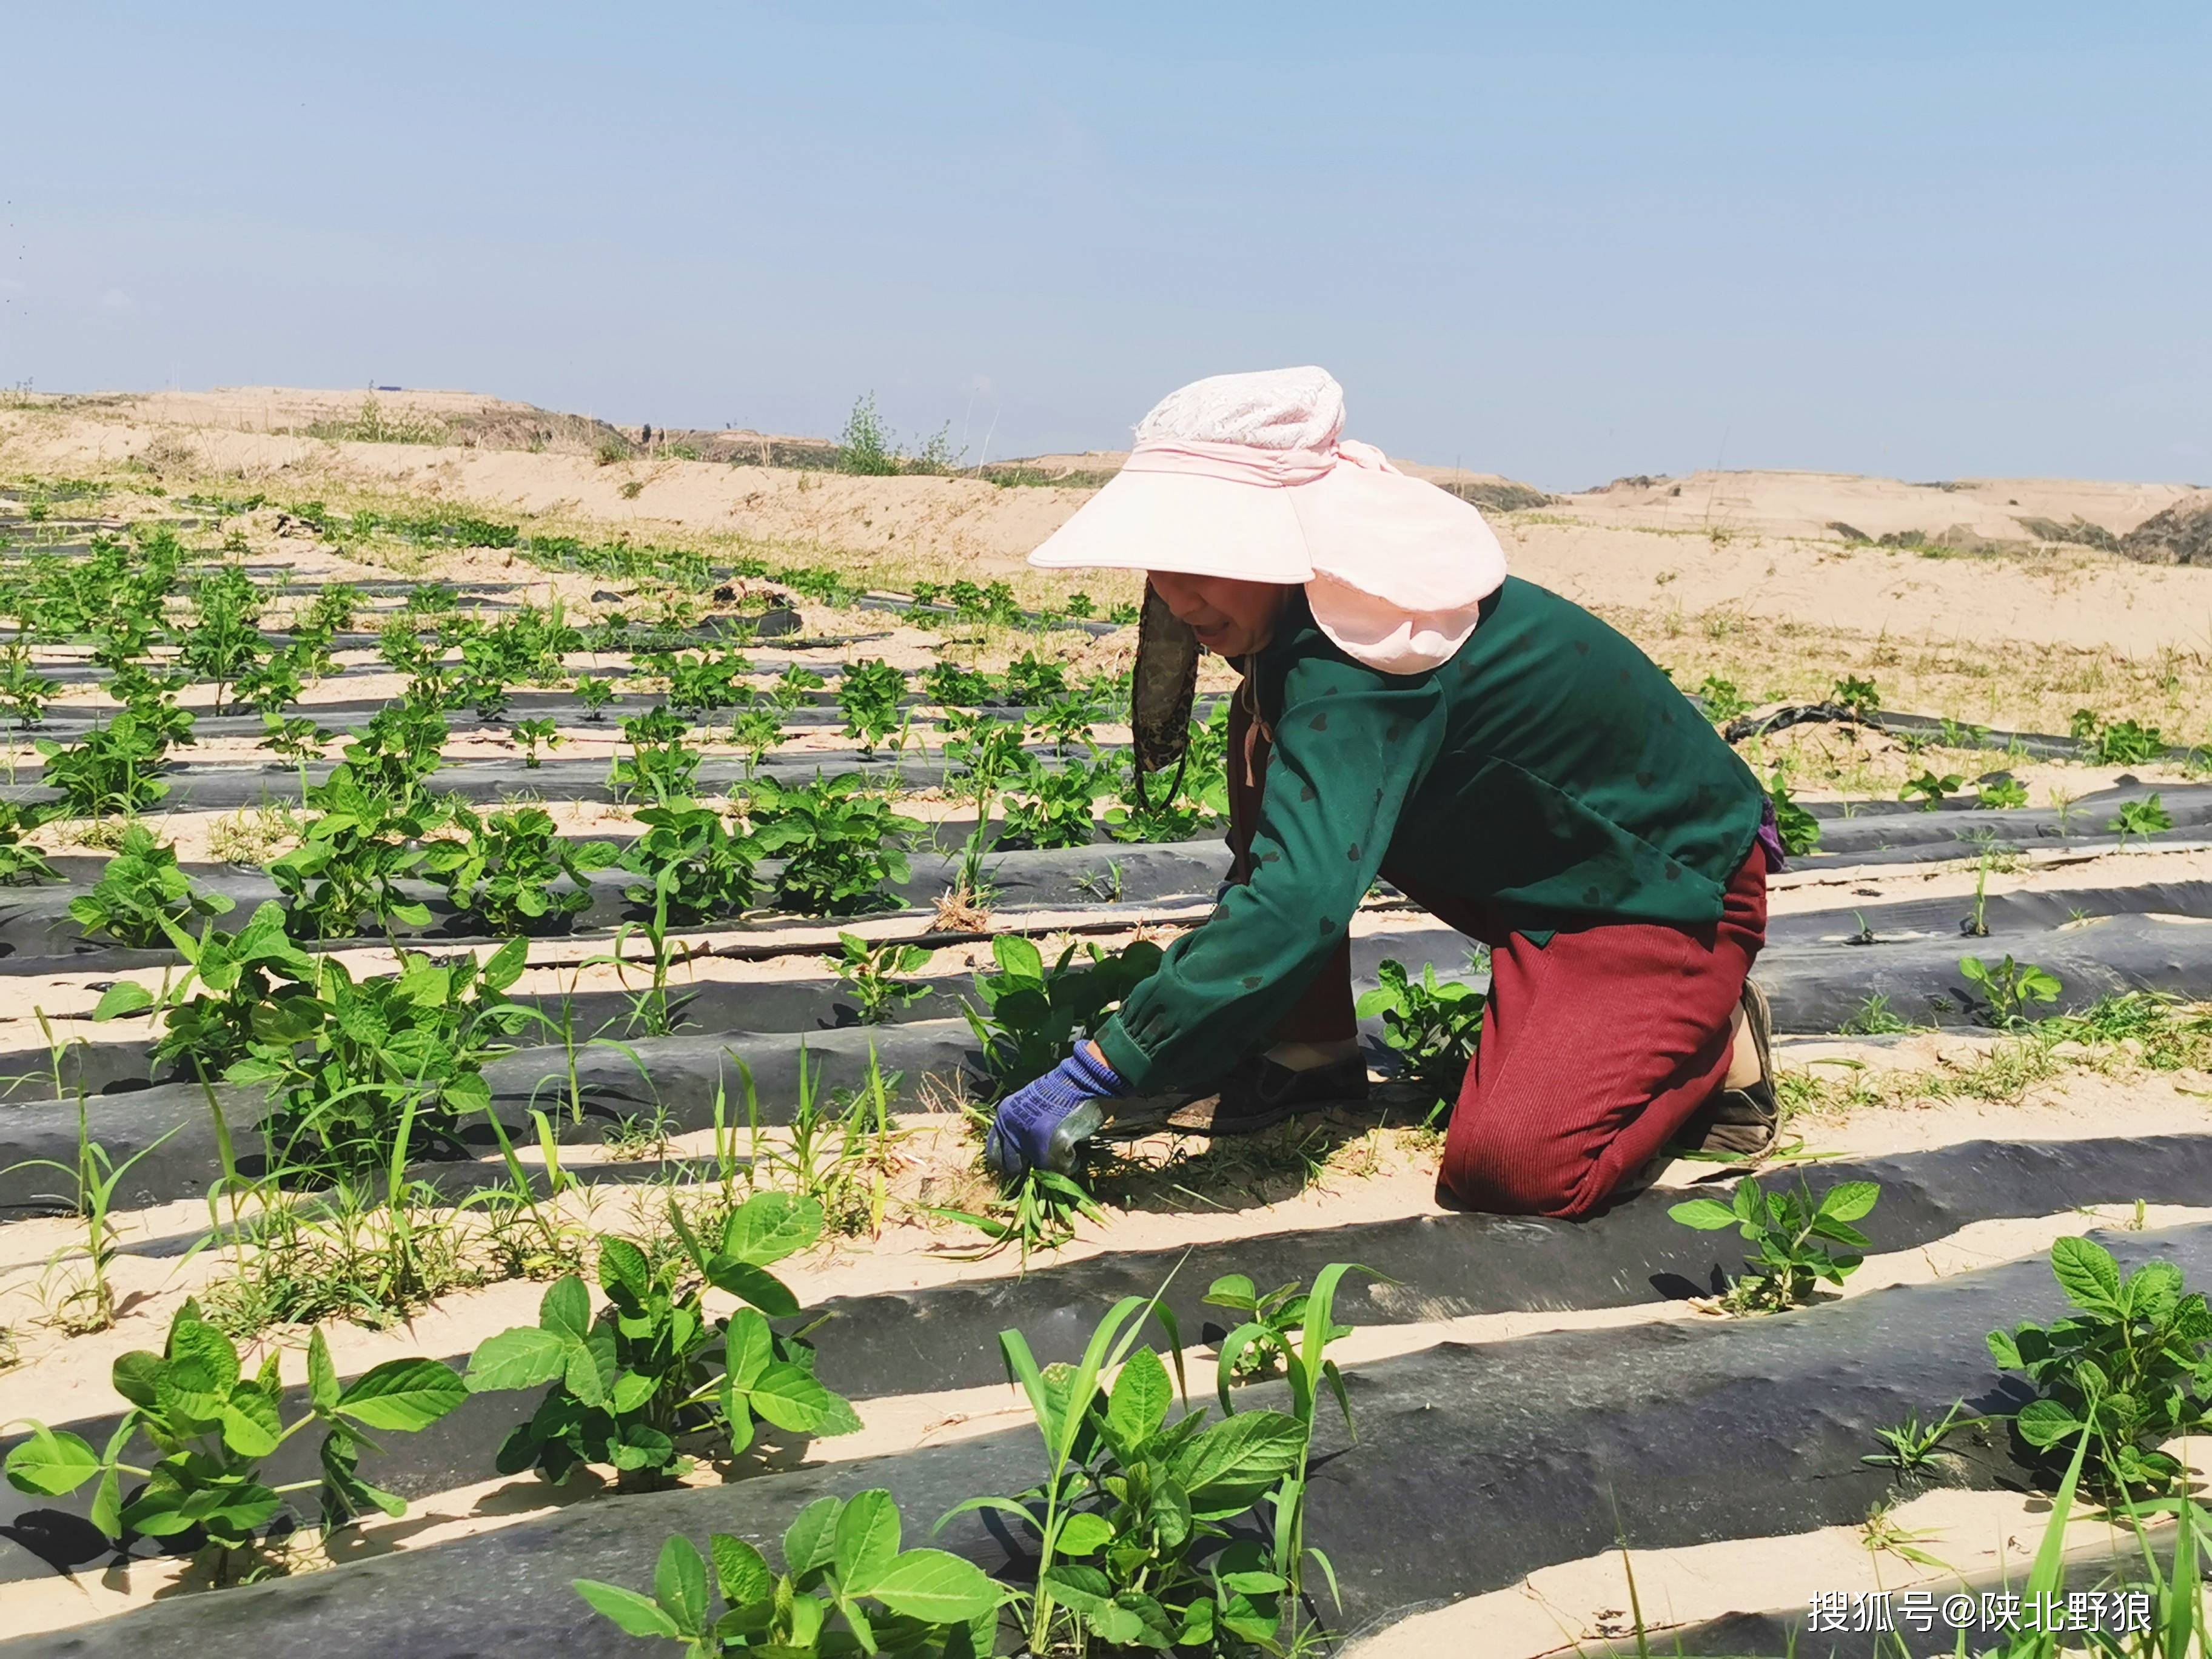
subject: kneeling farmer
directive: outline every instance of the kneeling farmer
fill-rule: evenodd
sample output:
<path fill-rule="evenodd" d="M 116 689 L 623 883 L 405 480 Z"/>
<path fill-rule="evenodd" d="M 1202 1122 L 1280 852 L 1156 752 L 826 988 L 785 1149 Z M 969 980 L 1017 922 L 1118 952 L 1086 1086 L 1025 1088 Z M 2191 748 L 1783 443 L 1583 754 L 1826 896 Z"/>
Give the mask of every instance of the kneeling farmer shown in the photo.
<path fill-rule="evenodd" d="M 1474 507 L 1395 470 L 1371 447 L 1341 441 L 1342 391 L 1322 370 L 1304 368 L 1205 379 L 1171 395 L 1146 416 L 1125 469 L 1031 556 L 1040 567 L 1142 568 L 1150 582 L 1137 678 L 1140 703 L 1163 673 L 1187 687 L 1196 645 L 1237 661 L 1243 674 L 1230 725 L 1233 883 L 1206 922 L 1178 941 L 1092 1042 L 1000 1104 L 986 1155 L 1001 1174 L 1069 1164 L 1103 1120 L 1099 1100 L 1224 1081 L 1213 1133 L 1234 1133 L 1366 1092 L 1349 980 L 1348 924 L 1377 874 L 1443 921 L 1491 946 L 1493 980 L 1481 1036 L 1449 1123 L 1438 1196 L 1469 1207 L 1565 1217 L 1585 1215 L 1668 1146 L 1765 1151 L 1776 1121 L 1764 998 L 1746 977 L 1765 937 L 1766 875 L 1782 859 L 1760 784 L 1667 678 L 1632 642 L 1572 603 L 1506 574 L 1498 544 Z"/>

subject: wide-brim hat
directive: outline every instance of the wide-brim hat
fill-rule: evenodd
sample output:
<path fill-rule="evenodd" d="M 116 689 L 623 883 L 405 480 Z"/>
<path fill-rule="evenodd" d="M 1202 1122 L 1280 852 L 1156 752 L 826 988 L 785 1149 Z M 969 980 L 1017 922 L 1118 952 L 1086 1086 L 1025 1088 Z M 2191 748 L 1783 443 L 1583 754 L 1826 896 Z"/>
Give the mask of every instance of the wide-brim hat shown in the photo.
<path fill-rule="evenodd" d="M 1495 536 L 1471 503 L 1399 471 L 1373 447 L 1342 440 L 1343 391 L 1323 369 L 1311 367 L 1206 378 L 1172 392 L 1143 419 L 1126 465 L 1029 557 L 1038 567 L 1133 568 L 1304 586 L 1317 624 L 1348 655 L 1386 672 L 1419 673 L 1450 659 L 1474 629 L 1480 605 L 1505 580 L 1505 560 Z"/>

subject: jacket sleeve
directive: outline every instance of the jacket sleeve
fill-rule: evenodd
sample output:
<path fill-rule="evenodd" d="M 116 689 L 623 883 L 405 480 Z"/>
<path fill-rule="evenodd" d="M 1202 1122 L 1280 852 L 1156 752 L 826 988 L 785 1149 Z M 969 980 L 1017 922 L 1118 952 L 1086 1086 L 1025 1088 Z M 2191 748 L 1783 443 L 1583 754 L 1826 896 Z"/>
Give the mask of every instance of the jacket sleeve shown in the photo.
<path fill-rule="evenodd" d="M 1096 1037 L 1108 1061 L 1136 1093 L 1194 1085 L 1218 1075 L 1262 1043 L 1340 942 L 1385 855 L 1405 802 L 1424 778 L 1443 744 L 1444 702 L 1431 676 L 1395 679 L 1344 661 L 1308 658 L 1287 675 L 1254 841 L 1250 879 L 1229 889 L 1209 920 L 1170 947 L 1155 974 L 1136 988 Z"/>

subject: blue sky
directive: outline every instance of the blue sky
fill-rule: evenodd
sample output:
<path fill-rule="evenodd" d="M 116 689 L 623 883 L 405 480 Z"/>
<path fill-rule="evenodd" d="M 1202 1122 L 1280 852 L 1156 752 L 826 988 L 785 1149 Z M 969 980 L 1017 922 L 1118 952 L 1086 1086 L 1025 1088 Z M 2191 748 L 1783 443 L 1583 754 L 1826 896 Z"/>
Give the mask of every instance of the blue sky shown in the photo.
<path fill-rule="evenodd" d="M 1352 432 L 1401 453 L 1573 489 L 1628 471 L 1796 465 L 1925 478 L 1999 472 L 2212 481 L 2212 9 L 2200 5 L 945 5 L 196 4 L 14 8 L 0 186 L 0 382 L 58 391 L 258 383 L 467 387 L 629 422 L 834 433 L 865 390 L 902 434 L 951 427 L 970 459 L 1117 443 L 1159 394 L 1199 374 L 1316 361 L 1346 383 Z"/>

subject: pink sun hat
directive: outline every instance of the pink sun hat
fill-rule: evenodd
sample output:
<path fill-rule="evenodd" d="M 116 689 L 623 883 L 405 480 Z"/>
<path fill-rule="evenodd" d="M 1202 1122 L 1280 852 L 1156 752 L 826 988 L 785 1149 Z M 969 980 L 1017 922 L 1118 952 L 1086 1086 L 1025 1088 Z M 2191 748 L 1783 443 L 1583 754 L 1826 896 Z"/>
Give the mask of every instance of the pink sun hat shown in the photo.
<path fill-rule="evenodd" d="M 1372 446 L 1342 440 L 1343 389 L 1324 369 L 1306 367 L 1204 378 L 1169 394 L 1138 425 L 1131 456 L 1120 471 L 1029 557 L 1044 568 L 1132 568 L 1304 586 L 1317 625 L 1351 657 L 1386 673 L 1421 673 L 1450 659 L 1474 630 L 1480 605 L 1504 583 L 1506 561 L 1493 532 L 1474 507 L 1434 485 L 1401 473 Z"/>

